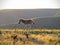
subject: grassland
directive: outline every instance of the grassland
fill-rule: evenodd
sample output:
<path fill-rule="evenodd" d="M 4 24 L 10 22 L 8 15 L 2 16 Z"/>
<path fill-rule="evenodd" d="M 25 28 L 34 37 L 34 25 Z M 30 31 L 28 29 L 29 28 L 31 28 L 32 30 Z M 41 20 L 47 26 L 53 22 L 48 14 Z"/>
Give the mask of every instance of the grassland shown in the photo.
<path fill-rule="evenodd" d="M 33 29 L 29 30 L 17 29 L 0 29 L 0 45 L 13 45 L 13 40 L 11 36 L 16 34 L 17 35 L 21 37 L 23 37 L 21 38 L 26 41 L 25 42 L 24 44 L 23 41 L 18 40 L 15 44 L 16 45 L 60 45 L 60 29 Z M 29 39 L 27 39 L 24 33 L 28 33 L 29 35 Z"/>

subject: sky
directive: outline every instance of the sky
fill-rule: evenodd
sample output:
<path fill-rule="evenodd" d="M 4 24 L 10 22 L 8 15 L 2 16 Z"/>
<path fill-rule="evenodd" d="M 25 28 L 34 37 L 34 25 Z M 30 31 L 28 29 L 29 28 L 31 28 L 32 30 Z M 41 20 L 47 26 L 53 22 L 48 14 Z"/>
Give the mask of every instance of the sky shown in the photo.
<path fill-rule="evenodd" d="M 0 10 L 5 9 L 30 9 L 43 8 L 60 8 L 60 0 L 0 0 Z"/>

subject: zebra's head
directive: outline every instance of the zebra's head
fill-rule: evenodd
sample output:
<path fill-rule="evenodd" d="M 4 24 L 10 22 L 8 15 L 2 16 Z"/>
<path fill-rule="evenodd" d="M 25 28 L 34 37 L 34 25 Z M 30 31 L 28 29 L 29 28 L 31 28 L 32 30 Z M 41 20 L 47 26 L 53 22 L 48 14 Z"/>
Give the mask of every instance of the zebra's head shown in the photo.
<path fill-rule="evenodd" d="M 20 19 L 18 23 L 19 25 L 21 21 L 22 22 L 23 19 Z"/>

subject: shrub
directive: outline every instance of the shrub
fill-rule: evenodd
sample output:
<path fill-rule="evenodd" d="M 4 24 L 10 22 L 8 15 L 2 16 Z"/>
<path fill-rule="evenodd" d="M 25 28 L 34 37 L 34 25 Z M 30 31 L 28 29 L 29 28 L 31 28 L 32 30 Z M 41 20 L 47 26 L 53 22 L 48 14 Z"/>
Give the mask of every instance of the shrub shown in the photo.
<path fill-rule="evenodd" d="M 0 33 L 1 34 L 2 34 L 1 30 Z"/>

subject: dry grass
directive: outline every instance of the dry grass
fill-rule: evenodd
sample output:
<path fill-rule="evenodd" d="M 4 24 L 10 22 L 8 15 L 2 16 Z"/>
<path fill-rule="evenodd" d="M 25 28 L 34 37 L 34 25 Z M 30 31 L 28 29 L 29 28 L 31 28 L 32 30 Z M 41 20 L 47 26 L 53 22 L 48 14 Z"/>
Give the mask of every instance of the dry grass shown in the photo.
<path fill-rule="evenodd" d="M 29 42 L 24 44 L 23 41 L 18 40 L 15 45 L 60 45 L 60 41 L 59 43 L 60 39 L 60 29 L 36 29 L 30 30 L 16 29 L 0 29 L 0 45 L 13 45 L 13 39 L 10 37 L 15 34 L 24 38 L 22 39 L 25 40 L 27 42 Z M 28 32 L 29 34 L 29 39 L 27 40 L 26 36 L 23 34 L 25 33 Z"/>

